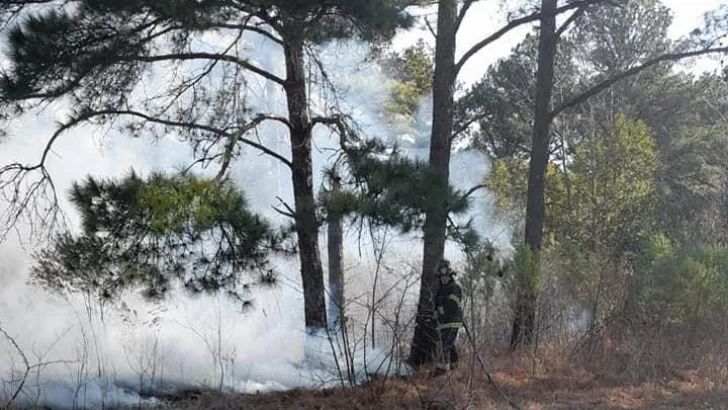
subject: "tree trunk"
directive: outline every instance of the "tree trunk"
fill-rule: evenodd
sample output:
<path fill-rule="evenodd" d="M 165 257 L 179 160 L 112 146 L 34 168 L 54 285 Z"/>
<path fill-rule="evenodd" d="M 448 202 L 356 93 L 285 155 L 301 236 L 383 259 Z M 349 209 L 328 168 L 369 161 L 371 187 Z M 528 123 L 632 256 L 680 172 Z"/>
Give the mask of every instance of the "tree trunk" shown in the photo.
<path fill-rule="evenodd" d="M 284 44 L 284 52 L 287 76 L 284 88 L 286 94 L 290 127 L 290 135 L 292 155 L 292 176 L 295 204 L 295 216 L 304 300 L 305 325 L 309 330 L 326 327 L 325 293 L 322 266 L 318 242 L 318 225 L 316 214 L 313 184 L 312 151 L 312 126 L 308 113 L 308 105 L 304 64 L 303 41 L 299 38 L 292 38 Z"/>
<path fill-rule="evenodd" d="M 343 325 L 344 309 L 345 297 L 344 299 L 343 246 L 343 218 L 341 214 L 337 212 L 330 212 L 328 216 L 327 226 L 328 230 L 328 240 L 327 247 L 328 253 L 329 281 L 329 303 L 328 314 L 330 327 L 333 329 Z M 334 196 L 340 194 L 341 184 L 338 174 L 334 171 L 331 176 L 330 180 L 331 186 L 331 195 Z"/>
<path fill-rule="evenodd" d="M 544 197 L 545 193 L 545 176 L 549 153 L 549 133 L 552 117 L 550 106 L 554 75 L 554 66 L 557 41 L 555 16 L 557 5 L 557 0 L 541 0 L 542 17 L 540 21 L 539 51 L 534 113 L 534 121 L 532 133 L 532 150 L 529 167 L 525 232 L 525 242 L 532 250 L 537 252 L 541 251 L 545 211 Z M 537 290 L 526 286 L 518 292 L 515 315 L 512 330 L 511 347 L 515 349 L 522 340 L 529 345 L 533 339 Z"/>
<path fill-rule="evenodd" d="M 433 196 L 428 206 L 424 228 L 424 247 L 420 294 L 418 302 L 416 324 L 410 355 L 410 364 L 416 367 L 432 362 L 433 340 L 435 333 L 434 324 L 426 319 L 433 318 L 434 295 L 437 287 L 437 278 L 434 271 L 437 263 L 442 259 L 444 251 L 448 210 L 436 193 L 448 184 L 450 163 L 454 90 L 456 74 L 455 67 L 457 0 L 443 0 L 439 2 L 433 90 L 433 119 L 429 163 L 432 170 L 438 178 L 438 186 L 432 188 Z"/>

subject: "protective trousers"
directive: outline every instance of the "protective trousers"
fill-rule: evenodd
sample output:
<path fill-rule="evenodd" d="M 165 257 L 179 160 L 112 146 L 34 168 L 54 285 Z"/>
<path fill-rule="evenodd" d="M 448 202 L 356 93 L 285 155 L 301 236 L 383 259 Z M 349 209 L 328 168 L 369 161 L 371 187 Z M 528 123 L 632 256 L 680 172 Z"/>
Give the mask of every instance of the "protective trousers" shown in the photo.
<path fill-rule="evenodd" d="M 445 328 L 439 330 L 440 336 L 440 345 L 441 349 L 440 354 L 440 362 L 444 368 L 448 368 L 453 371 L 458 365 L 459 356 L 455 345 L 459 328 Z"/>

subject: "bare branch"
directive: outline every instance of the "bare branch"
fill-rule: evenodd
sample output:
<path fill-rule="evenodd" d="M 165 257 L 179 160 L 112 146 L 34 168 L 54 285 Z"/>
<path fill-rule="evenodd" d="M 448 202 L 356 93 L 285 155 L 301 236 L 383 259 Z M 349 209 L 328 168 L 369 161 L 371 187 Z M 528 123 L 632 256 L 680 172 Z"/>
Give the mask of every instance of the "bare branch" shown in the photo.
<path fill-rule="evenodd" d="M 31 165 L 16 163 L 9 164 L 0 168 L 0 188 L 9 206 L 3 211 L 0 239 L 4 239 L 11 230 L 16 228 L 24 212 L 29 212 L 32 216 L 29 227 L 33 232 L 37 224 L 44 228 L 54 228 L 61 213 L 57 194 L 53 180 L 46 168 L 46 162 L 49 154 L 60 135 L 74 127 L 95 117 L 108 116 L 128 116 L 142 119 L 148 122 L 166 126 L 205 131 L 252 147 L 267 155 L 277 159 L 290 168 L 292 164 L 286 157 L 259 143 L 242 137 L 267 119 L 289 125 L 286 119 L 274 115 L 260 114 L 247 123 L 232 131 L 219 129 L 212 126 L 191 122 L 167 120 L 132 110 L 88 110 L 82 112 L 67 122 L 60 125 L 47 142 L 38 164 Z M 28 177 L 32 172 L 40 172 L 40 180 L 29 182 Z M 222 173 L 229 165 L 229 159 L 223 162 Z M 38 197 L 48 197 L 51 202 L 39 201 Z M 204 158 L 200 163 L 213 158 Z M 22 187 L 27 183 L 27 188 Z"/>
<path fill-rule="evenodd" d="M 470 126 L 479 121 L 487 117 L 492 114 L 488 112 L 486 113 L 481 113 L 476 115 L 454 130 L 450 140 L 454 140 L 470 128 Z"/>
<path fill-rule="evenodd" d="M 272 208 L 278 213 L 284 216 L 290 217 L 291 218 L 295 218 L 295 212 L 282 198 L 277 196 L 276 198 L 280 203 L 286 210 L 285 211 L 281 209 L 274 206 Z"/>
<path fill-rule="evenodd" d="M 469 189 L 464 195 L 465 199 L 469 197 L 479 190 L 487 188 L 487 185 L 485 184 L 479 184 Z"/>
<path fill-rule="evenodd" d="M 311 125 L 312 129 L 316 124 L 321 124 L 325 125 L 332 130 L 332 132 L 338 133 L 339 137 L 341 140 L 343 146 L 347 136 L 346 124 L 344 122 L 344 117 L 338 114 L 334 114 L 334 115 L 327 117 L 318 116 L 311 119 L 310 127 Z"/>
<path fill-rule="evenodd" d="M 0 325 L 0 332 L 9 342 L 17 352 L 20 356 L 24 364 L 25 368 L 24 373 L 20 381 L 20 383 L 7 403 L 5 407 L 9 408 L 16 399 L 22 390 L 24 386 L 28 376 L 32 368 L 29 363 L 27 357 L 24 352 L 20 347 L 16 340 Z"/>
<path fill-rule="evenodd" d="M 586 13 L 588 6 L 582 6 L 569 16 L 565 22 L 559 27 L 557 29 L 554 34 L 559 39 L 565 31 L 580 17 Z"/>
<path fill-rule="evenodd" d="M 428 30 L 432 36 L 436 38 L 437 37 L 437 33 L 436 31 L 429 20 L 425 17 L 425 24 Z"/>
<path fill-rule="evenodd" d="M 456 33 L 458 31 L 468 11 L 472 5 L 476 0 L 465 0 L 459 13 L 457 17 L 455 28 Z"/>
<path fill-rule="evenodd" d="M 673 61 L 710 54 L 724 53 L 728 52 L 728 47 L 717 47 L 678 53 L 669 53 L 656 57 L 630 69 L 615 75 L 601 82 L 594 85 L 585 91 L 556 107 L 550 114 L 552 118 L 556 116 L 565 110 L 580 104 L 584 102 L 593 96 L 608 88 L 619 81 L 636 74 L 646 69 L 654 66 L 662 62 Z"/>
<path fill-rule="evenodd" d="M 229 136 L 229 142 L 225 149 L 221 166 L 216 178 L 220 180 L 223 178 L 229 166 L 233 156 L 233 151 L 238 142 L 249 144 L 255 144 L 258 149 L 280 160 L 291 168 L 292 164 L 289 161 L 278 154 L 260 144 L 248 140 L 243 138 L 246 133 L 253 129 L 266 120 L 273 120 L 281 122 L 288 126 L 290 129 L 290 123 L 285 118 L 269 115 L 259 114 L 248 123 L 243 126 L 234 134 Z"/>
<path fill-rule="evenodd" d="M 260 114 L 254 118 L 251 122 L 246 124 L 239 128 L 235 134 L 208 125 L 198 124 L 193 122 L 175 121 L 156 118 L 140 112 L 129 110 L 103 110 L 94 112 L 96 116 L 107 115 L 124 115 L 141 118 L 149 122 L 155 123 L 168 126 L 201 130 L 222 136 L 227 138 L 231 138 L 239 142 L 257 149 L 270 156 L 277 159 L 289 167 L 292 166 L 291 162 L 286 158 L 261 144 L 241 137 L 242 135 L 254 128 L 265 120 L 270 120 L 282 122 L 288 124 L 287 120 L 276 116 L 264 114 Z"/>
<path fill-rule="evenodd" d="M 239 66 L 279 85 L 284 85 L 285 80 L 269 72 L 242 59 L 232 55 L 202 52 L 192 52 L 188 53 L 175 53 L 150 56 L 135 56 L 125 59 L 129 61 L 154 62 L 167 61 L 206 60 L 230 62 Z"/>
<path fill-rule="evenodd" d="M 494 33 L 479 42 L 469 49 L 460 59 L 456 64 L 455 69 L 455 74 L 459 73 L 466 62 L 481 50 L 501 37 L 517 27 L 537 21 L 541 19 L 541 12 L 536 13 L 513 20 Z M 556 9 L 556 15 L 574 9 L 584 7 L 605 2 L 609 2 L 612 0 L 581 0 L 567 4 Z"/>
<path fill-rule="evenodd" d="M 217 23 L 212 26 L 218 28 L 231 29 L 235 30 L 248 31 L 254 32 L 261 35 L 274 42 L 280 45 L 283 45 L 283 41 L 272 33 L 264 29 L 258 25 L 242 24 L 235 24 Z"/>
<path fill-rule="evenodd" d="M 311 120 L 311 127 L 315 126 L 316 124 L 331 125 L 336 125 L 340 124 L 341 120 L 341 116 L 337 115 L 331 115 L 333 116 L 326 117 L 320 116 L 312 117 Z"/>
<path fill-rule="evenodd" d="M 284 125 L 291 130 L 292 126 L 290 122 L 287 118 L 270 114 L 259 114 L 258 117 L 264 117 L 263 120 L 268 120 L 278 122 Z"/>
<path fill-rule="evenodd" d="M 206 168 L 205 162 L 211 162 L 221 157 L 223 157 L 224 153 L 220 153 L 210 156 L 206 156 L 202 158 L 199 158 L 194 161 L 181 170 L 180 173 L 184 175 L 191 171 L 196 165 L 201 164 L 203 169 Z M 217 178 L 220 179 L 222 178 Z"/>
<path fill-rule="evenodd" d="M 18 163 L 12 163 L 0 168 L 0 188 L 8 203 L 8 208 L 2 216 L 2 225 L 0 231 L 0 239 L 4 239 L 11 229 L 15 228 L 23 213 L 30 209 L 33 214 L 39 216 L 39 224 L 47 228 L 52 228 L 58 220 L 59 210 L 57 193 L 51 177 L 46 168 L 47 157 L 59 136 L 66 131 L 93 117 L 91 113 L 84 113 L 60 126 L 51 136 L 44 149 L 39 162 L 34 165 L 25 165 Z M 28 175 L 35 171 L 39 171 L 41 176 L 40 180 L 30 183 L 26 194 L 21 194 L 21 187 L 27 180 Z M 35 200 L 40 196 L 50 196 L 52 201 L 42 210 L 40 201 Z M 34 225 L 31 219 L 30 230 L 34 231 Z M 9 188 L 9 192 L 5 191 Z"/>
<path fill-rule="evenodd" d="M 295 215 L 291 213 L 285 211 L 275 206 L 272 206 L 272 209 L 277 213 L 284 216 L 291 218 L 295 218 Z"/>
<path fill-rule="evenodd" d="M 214 60 L 207 63 L 205 68 L 202 71 L 191 78 L 183 80 L 177 87 L 173 87 L 168 91 L 167 95 L 172 97 L 165 107 L 158 112 L 158 115 L 165 113 L 188 91 L 192 89 L 210 74 L 213 70 L 220 62 L 219 60 Z M 226 54 L 236 46 L 242 38 L 243 33 L 241 30 L 238 34 L 220 54 Z"/>

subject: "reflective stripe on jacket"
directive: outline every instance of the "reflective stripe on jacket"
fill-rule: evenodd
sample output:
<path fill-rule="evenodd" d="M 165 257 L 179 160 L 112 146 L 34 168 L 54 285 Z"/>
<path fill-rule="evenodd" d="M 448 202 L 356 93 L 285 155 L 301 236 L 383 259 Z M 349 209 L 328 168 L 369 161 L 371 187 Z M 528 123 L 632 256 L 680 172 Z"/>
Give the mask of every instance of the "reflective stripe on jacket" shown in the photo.
<path fill-rule="evenodd" d="M 441 285 L 436 293 L 435 304 L 436 318 L 438 323 L 437 330 L 458 328 L 462 327 L 463 314 L 462 309 L 462 293 L 461 288 L 452 280 L 446 285 Z"/>

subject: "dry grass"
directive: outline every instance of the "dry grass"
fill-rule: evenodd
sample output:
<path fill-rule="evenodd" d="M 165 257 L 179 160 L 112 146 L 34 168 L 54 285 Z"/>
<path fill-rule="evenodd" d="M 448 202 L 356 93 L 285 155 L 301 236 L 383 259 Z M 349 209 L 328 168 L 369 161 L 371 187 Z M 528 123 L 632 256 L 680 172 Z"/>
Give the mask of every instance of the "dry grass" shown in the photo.
<path fill-rule="evenodd" d="M 564 365 L 547 369 L 549 373 L 534 375 L 529 358 L 522 356 L 490 360 L 488 364 L 492 375 L 501 390 L 524 410 L 567 410 L 596 409 L 605 410 L 628 409 L 655 410 L 659 409 L 728 410 L 728 391 L 720 390 L 696 372 L 676 374 L 673 378 L 651 383 L 633 384 L 625 378 L 599 376 L 587 371 Z M 401 409 L 445 410 L 450 409 L 494 410 L 511 408 L 490 386 L 481 371 L 471 372 L 468 357 L 464 355 L 462 366 L 450 375 L 432 378 L 422 374 L 406 379 L 375 380 L 367 385 L 354 389 L 331 389 L 318 391 L 296 390 L 287 392 L 255 395 L 222 395 L 206 392 L 197 392 L 191 397 L 173 397 L 162 407 L 178 410 L 205 409 L 277 410 L 282 409 L 309 410 L 342 409 L 362 410 Z"/>

